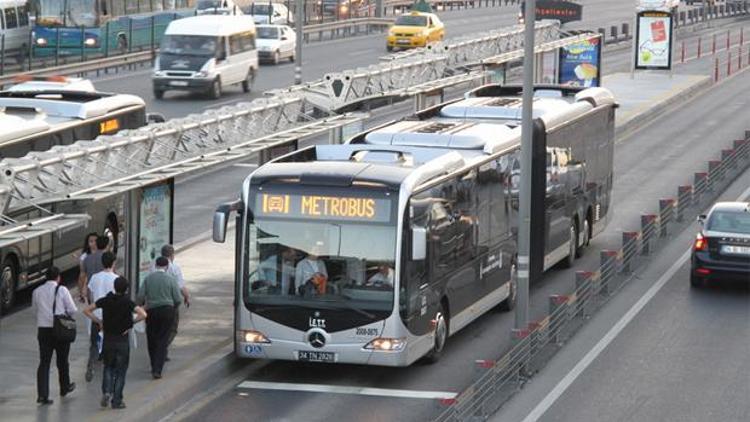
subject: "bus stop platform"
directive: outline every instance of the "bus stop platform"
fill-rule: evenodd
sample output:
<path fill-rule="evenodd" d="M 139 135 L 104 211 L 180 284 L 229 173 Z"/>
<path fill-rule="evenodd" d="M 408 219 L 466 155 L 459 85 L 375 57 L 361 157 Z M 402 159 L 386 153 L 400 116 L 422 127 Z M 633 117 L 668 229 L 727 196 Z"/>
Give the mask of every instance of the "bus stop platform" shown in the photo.
<path fill-rule="evenodd" d="M 211 393 L 212 387 L 222 380 L 239 379 L 252 367 L 264 365 L 263 361 L 236 360 L 232 354 L 234 245 L 232 230 L 225 244 L 215 244 L 207 234 L 204 241 L 193 242 L 178 252 L 176 260 L 181 266 L 192 298 L 190 308 L 180 307 L 180 331 L 169 350 L 170 359 L 160 380 L 152 380 L 148 361 L 145 334 L 137 334 L 138 348 L 132 351 L 124 395 L 127 410 L 100 409 L 99 402 L 101 395 L 101 367 L 98 367 L 93 381 L 87 384 L 84 379 L 88 350 L 88 338 L 85 333 L 85 317 L 79 313 L 76 317 L 78 324 L 78 338 L 71 348 L 70 359 L 71 380 L 77 384 L 76 390 L 63 399 L 59 395 L 54 358 L 50 375 L 50 397 L 55 403 L 44 407 L 36 404 L 36 371 L 39 361 L 34 312 L 31 308 L 21 309 L 0 319 L 0 419 L 19 421 L 72 421 L 138 420 L 151 421 L 168 417 L 181 407 L 195 405 Z M 631 79 L 628 73 L 604 76 L 603 86 L 613 91 L 620 106 L 616 122 L 619 137 L 633 132 L 674 105 L 686 102 L 711 86 L 711 78 L 707 76 L 677 75 L 642 73 Z M 175 223 L 180 225 L 179 214 L 175 216 Z M 199 202 L 210 198 L 194 198 Z"/>

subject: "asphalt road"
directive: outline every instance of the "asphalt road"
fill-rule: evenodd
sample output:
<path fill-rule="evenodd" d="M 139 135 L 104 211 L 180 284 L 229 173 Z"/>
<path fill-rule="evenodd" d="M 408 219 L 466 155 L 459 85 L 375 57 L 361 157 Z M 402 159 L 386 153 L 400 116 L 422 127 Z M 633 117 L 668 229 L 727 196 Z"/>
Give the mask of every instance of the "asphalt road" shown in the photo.
<path fill-rule="evenodd" d="M 568 355 L 576 354 L 575 359 L 562 356 L 553 362 L 517 396 L 511 404 L 493 420 L 514 420 L 555 422 L 600 420 L 605 421 L 750 421 L 750 361 L 746 358 L 750 347 L 750 277 L 747 284 L 715 282 L 705 289 L 692 289 L 689 284 L 689 255 L 687 251 L 698 225 L 691 225 L 660 253 L 659 259 L 626 288 L 612 304 L 589 323 L 591 330 L 584 330 L 566 346 Z M 750 197 L 750 171 L 746 171 L 722 196 L 723 201 Z M 591 354 L 600 347 L 590 347 L 595 344 L 605 346 L 600 354 Z M 551 389 L 562 385 L 568 387 L 553 394 Z M 538 391 L 551 391 L 540 401 Z M 584 370 L 568 370 L 574 364 Z M 597 325 L 603 328 L 595 334 Z M 535 417 L 526 419 L 532 412 Z"/>
<path fill-rule="evenodd" d="M 175 92 L 167 94 L 163 100 L 153 99 L 150 77 L 152 71 L 148 68 L 91 78 L 99 90 L 134 94 L 146 99 L 149 110 L 162 113 L 168 118 L 179 117 L 216 107 L 257 98 L 266 90 L 286 87 L 293 83 L 294 63 L 284 63 L 277 66 L 262 66 L 252 92 L 245 95 L 239 86 L 226 88 L 224 96 L 217 100 L 210 100 L 199 95 Z M 386 54 L 384 33 L 304 45 L 302 65 L 303 81 L 315 80 L 330 72 L 336 72 L 377 63 L 379 57 Z M 458 11 L 446 11 L 440 13 L 446 25 L 446 38 L 450 38 L 502 28 L 516 23 L 518 6 L 502 6 L 504 7 L 470 9 Z M 632 21 L 633 6 L 630 2 L 610 0 L 584 0 L 584 22 L 570 23 L 570 29 L 607 27 Z"/>
<path fill-rule="evenodd" d="M 597 268 L 599 259 L 596 250 L 619 247 L 621 230 L 637 228 L 640 213 L 655 210 L 658 198 L 675 194 L 678 184 L 689 183 L 693 172 L 705 169 L 706 161 L 717 156 L 719 151 L 747 129 L 746 119 L 741 117 L 750 106 L 750 100 L 743 93 L 750 89 L 750 76 L 743 74 L 726 83 L 716 86 L 703 96 L 689 103 L 624 139 L 619 140 L 616 149 L 614 208 L 613 218 L 605 233 L 593 240 L 590 250 L 571 270 L 553 270 L 531 288 L 531 315 L 535 318 L 543 317 L 547 307 L 547 298 L 550 294 L 564 293 L 573 288 L 573 271 Z M 435 365 L 418 364 L 409 368 L 396 369 L 349 366 L 305 365 L 289 362 L 264 362 L 253 364 L 248 380 L 259 382 L 299 383 L 423 391 L 461 392 L 474 378 L 474 360 L 496 357 L 509 346 L 509 331 L 513 322 L 512 314 L 488 313 L 450 339 L 443 360 Z M 434 400 L 407 398 L 366 397 L 358 394 L 334 394 L 235 388 L 209 403 L 192 416 L 190 420 L 244 420 L 250 412 L 260 419 L 313 421 L 320 420 L 427 420 L 441 410 Z M 710 60 L 702 60 L 679 66 L 677 72 L 707 72 L 711 66 Z"/>

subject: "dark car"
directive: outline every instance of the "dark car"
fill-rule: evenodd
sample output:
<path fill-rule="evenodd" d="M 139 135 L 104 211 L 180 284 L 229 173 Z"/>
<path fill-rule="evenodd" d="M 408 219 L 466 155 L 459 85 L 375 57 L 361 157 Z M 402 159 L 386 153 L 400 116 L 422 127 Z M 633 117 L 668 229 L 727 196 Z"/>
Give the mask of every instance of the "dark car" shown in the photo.
<path fill-rule="evenodd" d="M 719 281 L 723 280 L 750 283 L 750 202 L 721 202 L 714 205 L 708 214 L 697 218 L 702 226 L 701 231 L 697 234 L 692 253 L 690 280 L 693 287 L 701 287 L 712 281 Z"/>

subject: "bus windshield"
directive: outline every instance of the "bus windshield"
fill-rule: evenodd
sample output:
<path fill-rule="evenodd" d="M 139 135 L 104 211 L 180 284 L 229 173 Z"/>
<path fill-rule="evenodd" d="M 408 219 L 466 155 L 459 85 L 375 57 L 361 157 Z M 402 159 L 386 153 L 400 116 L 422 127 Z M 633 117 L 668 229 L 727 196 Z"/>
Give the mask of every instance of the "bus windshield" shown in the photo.
<path fill-rule="evenodd" d="M 244 283 L 244 300 L 249 309 L 254 305 L 285 305 L 309 307 L 331 306 L 340 309 L 351 309 L 357 311 L 387 311 L 391 309 L 393 300 L 396 239 L 396 224 L 328 219 L 312 220 L 257 217 L 257 211 L 255 221 L 250 224 L 247 237 L 249 274 Z M 378 207 L 390 222 L 391 216 L 390 199 L 376 199 Z"/>
<path fill-rule="evenodd" d="M 212 57 L 216 54 L 218 41 L 216 37 L 189 35 L 165 35 L 162 41 L 161 48 L 161 53 L 174 54 L 185 56 L 199 56 Z"/>
<path fill-rule="evenodd" d="M 91 27 L 96 25 L 97 21 L 95 0 L 68 0 L 64 1 L 58 0 L 38 0 L 37 18 L 39 24 L 50 25 L 80 26 Z"/>

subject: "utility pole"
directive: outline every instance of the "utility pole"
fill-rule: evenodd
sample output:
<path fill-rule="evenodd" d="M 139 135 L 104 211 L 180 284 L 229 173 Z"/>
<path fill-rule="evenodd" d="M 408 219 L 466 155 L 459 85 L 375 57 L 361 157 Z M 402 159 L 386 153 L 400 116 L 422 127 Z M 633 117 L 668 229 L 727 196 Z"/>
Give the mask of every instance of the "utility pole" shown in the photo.
<path fill-rule="evenodd" d="M 529 285 L 531 241 L 530 231 L 531 205 L 533 125 L 532 117 L 533 105 L 535 22 L 535 0 L 525 0 L 525 29 L 523 73 L 522 114 L 521 172 L 519 210 L 517 274 L 517 303 L 515 315 L 515 329 L 524 329 L 528 328 L 529 306 Z"/>
<path fill-rule="evenodd" d="M 297 0 L 296 3 L 295 23 L 296 41 L 295 64 L 294 77 L 295 81 L 294 82 L 296 86 L 302 84 L 302 47 L 304 41 L 303 26 L 305 18 L 305 7 L 304 0 Z"/>

